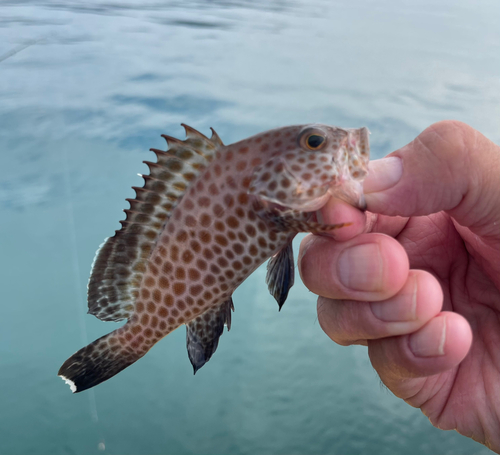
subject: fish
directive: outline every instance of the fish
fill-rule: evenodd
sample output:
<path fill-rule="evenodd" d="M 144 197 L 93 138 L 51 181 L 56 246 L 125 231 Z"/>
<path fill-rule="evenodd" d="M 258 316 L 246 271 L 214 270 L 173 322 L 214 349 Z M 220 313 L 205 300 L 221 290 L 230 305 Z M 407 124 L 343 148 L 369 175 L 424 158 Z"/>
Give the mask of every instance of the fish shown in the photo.
<path fill-rule="evenodd" d="M 156 156 L 156 161 L 143 161 L 149 168 L 142 187 L 133 187 L 136 197 L 127 200 L 130 205 L 120 228 L 100 246 L 93 262 L 88 287 L 88 312 L 103 321 L 127 321 L 124 325 L 76 352 L 62 364 L 58 374 L 69 385 L 73 393 L 84 391 L 109 379 L 144 356 L 154 344 L 182 325 L 186 325 L 186 342 L 189 359 L 195 373 L 213 356 L 225 326 L 229 331 L 234 307 L 232 296 L 236 288 L 258 267 L 269 259 L 266 280 L 269 290 L 281 309 L 294 282 L 294 265 L 292 241 L 299 232 L 323 233 L 342 228 L 350 223 L 322 224 L 317 213 L 331 197 L 341 199 L 362 210 L 366 208 L 362 186 L 368 171 L 369 153 L 369 132 L 367 128 L 344 128 L 319 124 L 297 125 L 273 129 L 226 146 L 214 130 L 210 138 L 183 123 L 186 133 L 185 141 L 166 135 L 167 150 L 150 149 Z"/>

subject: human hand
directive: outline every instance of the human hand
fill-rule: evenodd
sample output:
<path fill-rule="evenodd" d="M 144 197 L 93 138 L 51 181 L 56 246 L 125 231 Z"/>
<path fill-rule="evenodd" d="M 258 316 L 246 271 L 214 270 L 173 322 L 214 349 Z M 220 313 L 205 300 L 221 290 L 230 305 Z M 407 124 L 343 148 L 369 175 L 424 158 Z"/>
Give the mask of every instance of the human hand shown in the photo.
<path fill-rule="evenodd" d="M 396 396 L 421 409 L 435 427 L 455 430 L 500 453 L 500 148 L 471 127 L 456 121 L 443 121 L 430 126 L 412 142 L 383 159 L 372 162 L 365 184 L 365 193 L 368 210 L 366 219 L 359 211 L 338 201 L 331 201 L 322 211 L 323 223 L 354 222 L 351 226 L 335 232 L 333 237 L 309 235 L 302 242 L 298 263 L 302 279 L 310 290 L 318 295 L 318 319 L 322 328 L 332 340 L 342 345 L 366 344 L 371 362 L 383 382 Z"/>

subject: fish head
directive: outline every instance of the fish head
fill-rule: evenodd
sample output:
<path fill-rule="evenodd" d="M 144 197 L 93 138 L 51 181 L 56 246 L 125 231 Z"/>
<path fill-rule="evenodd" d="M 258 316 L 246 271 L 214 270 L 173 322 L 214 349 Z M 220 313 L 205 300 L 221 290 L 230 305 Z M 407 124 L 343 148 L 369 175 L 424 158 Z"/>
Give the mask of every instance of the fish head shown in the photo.
<path fill-rule="evenodd" d="M 260 165 L 254 168 L 248 193 L 254 195 L 263 208 L 285 213 L 298 212 L 314 212 L 324 206 L 331 196 L 340 199 L 362 210 L 366 208 L 363 193 L 363 181 L 368 172 L 369 150 L 368 128 L 348 129 L 316 124 L 296 128 L 289 141 L 284 141 L 281 149 L 274 149 L 272 155 Z"/>

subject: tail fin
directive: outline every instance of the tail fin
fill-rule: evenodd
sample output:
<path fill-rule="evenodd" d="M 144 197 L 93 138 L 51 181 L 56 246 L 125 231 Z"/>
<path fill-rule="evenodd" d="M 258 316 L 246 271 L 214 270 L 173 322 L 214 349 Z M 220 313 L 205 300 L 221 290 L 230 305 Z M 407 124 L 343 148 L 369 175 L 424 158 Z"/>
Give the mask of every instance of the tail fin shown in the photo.
<path fill-rule="evenodd" d="M 134 342 L 125 342 L 126 346 L 122 343 L 124 332 L 128 330 L 127 325 L 98 339 L 81 349 L 64 362 L 59 371 L 58 375 L 69 384 L 72 392 L 75 393 L 80 392 L 95 386 L 105 381 L 118 373 L 139 359 L 146 353 L 148 349 L 133 349 Z"/>

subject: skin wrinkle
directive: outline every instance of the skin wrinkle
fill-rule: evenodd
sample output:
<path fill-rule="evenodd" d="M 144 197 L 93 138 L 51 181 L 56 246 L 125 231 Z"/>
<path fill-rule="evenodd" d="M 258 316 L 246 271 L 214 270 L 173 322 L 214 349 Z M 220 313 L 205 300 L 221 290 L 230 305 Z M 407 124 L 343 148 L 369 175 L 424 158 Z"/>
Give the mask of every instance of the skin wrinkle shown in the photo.
<path fill-rule="evenodd" d="M 498 385 L 494 383 L 492 387 L 488 387 L 487 383 L 483 379 L 484 401 L 484 405 L 488 408 L 489 412 L 489 416 L 495 417 L 495 421 L 493 425 L 491 422 L 491 418 L 488 417 L 484 418 L 480 418 L 482 428 L 486 428 L 490 427 L 493 431 L 500 426 L 499 418 L 493 405 L 494 400 L 488 399 L 487 397 L 498 395 L 498 392 L 496 395 L 494 392 Z M 488 351 L 486 351 L 483 358 L 487 356 L 489 363 L 493 363 L 491 355 Z M 482 378 L 487 378 L 487 375 L 482 374 Z M 487 364 L 483 359 L 482 364 L 483 365 Z M 493 393 L 490 392 L 490 389 L 493 389 Z"/>
<path fill-rule="evenodd" d="M 453 386 L 455 379 L 458 375 L 460 368 L 456 367 L 443 375 L 438 374 L 425 378 L 425 381 L 422 386 L 421 390 L 425 390 L 429 388 L 428 396 L 424 400 L 419 402 L 417 407 L 421 407 L 422 411 L 429 419 L 433 424 L 440 428 L 448 430 L 453 429 L 450 425 L 440 425 L 440 418 L 453 394 Z M 426 410 L 432 406 L 426 406 L 432 404 L 436 399 L 444 403 L 440 405 L 440 409 L 436 417 Z M 443 388 L 448 388 L 444 400 L 439 395 L 443 392 Z M 432 384 L 428 384 L 433 381 L 435 382 Z"/>
<path fill-rule="evenodd" d="M 353 340 L 350 338 L 343 339 L 339 338 L 333 338 L 328 334 L 332 332 L 335 333 L 341 332 L 342 333 L 347 333 L 348 326 L 339 323 L 347 320 L 350 318 L 321 318 L 321 316 L 328 313 L 327 305 L 332 304 L 340 305 L 342 304 L 357 303 L 351 301 L 330 299 L 323 297 L 318 297 L 317 307 L 318 321 L 323 331 L 336 343 L 343 346 L 358 345 L 367 346 L 367 339 L 359 339 Z M 328 321 L 335 320 L 335 321 L 341 329 L 339 330 L 329 330 L 332 328 L 321 323 L 323 319 Z"/>
<path fill-rule="evenodd" d="M 476 231 L 482 231 L 483 226 L 488 226 L 491 222 L 492 212 L 495 213 L 495 205 L 486 200 L 481 198 L 482 193 L 491 193 L 490 189 L 486 187 L 486 182 L 497 182 L 495 172 L 498 172 L 500 165 L 498 158 L 499 154 L 492 151 L 492 153 L 485 153 L 479 143 L 484 142 L 484 137 L 480 133 L 474 130 L 472 141 L 469 137 L 464 138 L 464 128 L 460 128 L 461 147 L 462 153 L 460 159 L 464 164 L 466 170 L 464 174 L 470 177 L 465 180 L 467 184 L 467 188 L 463 195 L 462 200 L 450 213 L 454 218 L 459 217 L 461 221 L 460 225 L 467 227 L 471 227 Z M 485 158 L 492 158 L 492 165 L 484 166 L 477 166 L 475 160 L 484 161 Z M 466 221 L 471 216 L 475 219 L 470 222 Z M 489 205 L 490 206 L 488 211 L 484 210 Z M 488 147 L 493 146 L 489 142 Z M 477 218 L 480 213 L 481 215 L 480 219 Z M 496 156 L 497 160 L 493 160 Z"/>
<path fill-rule="evenodd" d="M 470 282 L 475 273 L 470 272 L 472 269 L 476 270 L 476 261 L 467 253 L 465 253 L 466 264 L 463 273 L 459 274 L 459 261 L 453 262 L 450 266 L 450 284 L 449 288 L 450 296 L 450 306 L 452 306 L 451 302 L 459 302 L 464 300 L 469 302 L 468 306 L 473 310 L 475 305 L 478 305 L 486 307 L 490 310 L 492 310 L 489 305 L 483 302 L 484 298 L 478 298 L 469 292 L 469 288 L 473 287 Z M 467 319 L 472 326 L 476 322 L 470 319 L 474 315 L 474 311 L 469 311 L 467 314 Z M 480 291 L 483 290 L 479 286 Z M 459 295 L 463 293 L 463 297 Z M 464 247 L 466 246 L 464 241 Z"/>
<path fill-rule="evenodd" d="M 466 262 L 465 266 L 460 266 L 459 261 L 451 262 L 450 267 L 450 278 L 448 282 L 448 288 L 450 303 L 451 310 L 455 310 L 452 302 L 459 301 L 459 291 L 466 296 L 466 300 L 472 301 L 472 297 L 468 290 L 467 282 L 467 278 L 469 274 L 471 263 L 469 254 L 465 253 L 465 258 Z M 464 272 L 459 275 L 459 274 L 461 268 Z M 463 245 L 465 248 L 465 241 Z"/>
<path fill-rule="evenodd" d="M 497 166 L 487 166 L 482 173 L 478 173 L 476 167 L 471 166 L 471 179 L 476 178 L 470 185 L 472 189 L 477 189 L 485 187 L 485 184 L 489 182 L 497 182 L 497 174 L 500 166 L 498 160 L 499 154 L 495 152 L 491 155 L 497 157 Z M 482 224 L 476 220 L 475 227 L 482 231 L 487 226 L 491 225 L 491 219 L 495 218 L 494 214 L 496 207 L 494 204 L 490 204 L 488 213 L 483 216 L 485 220 Z M 473 146 L 468 148 L 471 150 L 479 150 L 479 142 L 482 141 L 482 136 L 478 131 L 474 130 Z M 476 204 L 475 206 L 476 212 L 484 213 L 484 207 L 482 206 L 479 210 Z M 498 235 L 494 228 L 492 236 Z M 484 203 L 489 201 L 479 201 Z M 485 237 L 484 233 L 481 234 Z"/>
<path fill-rule="evenodd" d="M 434 157 L 439 162 L 439 166 L 435 165 L 439 170 L 439 175 L 440 179 L 449 182 L 454 182 L 454 191 L 450 193 L 451 200 L 456 197 L 457 191 L 455 175 L 463 175 L 463 172 L 457 172 L 455 168 L 458 162 L 463 167 L 466 165 L 465 169 L 469 170 L 471 165 L 469 153 L 460 153 L 460 156 L 454 156 L 450 160 L 447 153 L 435 153 L 431 147 L 418 136 L 414 141 L 422 146 L 430 156 Z M 460 144 L 455 144 L 439 134 L 439 130 L 432 128 L 432 133 L 454 150 L 467 151 L 467 149 L 462 126 L 458 122 L 454 129 L 454 139 L 460 138 Z M 469 183 L 467 179 L 463 181 L 467 187 L 460 190 L 460 201 L 454 203 L 450 201 L 448 205 L 443 203 L 445 211 L 454 210 L 459 207 L 469 190 Z M 428 205 L 428 201 L 425 201 L 425 205 Z M 447 205 L 451 206 L 446 208 Z"/>
<path fill-rule="evenodd" d="M 486 347 L 485 351 L 482 355 L 483 359 L 486 355 L 490 359 L 492 364 L 494 365 L 496 369 L 500 368 L 500 362 L 494 363 L 494 357 L 491 356 L 490 352 L 495 352 L 498 348 L 498 340 L 500 338 L 497 333 L 496 339 L 493 339 L 493 337 L 485 337 L 484 334 L 480 334 L 478 341 L 479 341 Z M 500 321 L 500 315 L 490 315 L 492 311 L 488 312 L 488 317 L 486 323 L 492 320 L 491 318 L 492 316 L 496 319 L 497 325 Z"/>
<path fill-rule="evenodd" d="M 442 255 L 444 253 L 441 247 L 438 243 L 438 241 L 434 241 L 433 242 L 434 238 L 439 239 L 440 237 L 437 233 L 433 233 L 425 239 L 428 245 L 425 251 L 420 254 L 419 253 L 419 257 L 414 257 L 412 261 L 417 262 L 417 259 L 420 259 L 420 261 L 425 263 L 427 267 L 432 269 L 433 265 L 433 262 L 428 260 L 429 256 L 432 256 L 435 252 Z M 412 243 L 415 248 L 420 248 L 417 243 L 418 242 L 413 241 Z M 452 259 L 448 257 L 448 260 Z"/>
<path fill-rule="evenodd" d="M 455 219 L 454 222 L 459 227 L 457 229 L 461 228 L 469 230 L 470 234 L 475 236 L 477 240 L 481 242 L 486 246 L 491 248 L 491 245 L 486 244 L 485 240 L 493 241 L 496 245 L 498 242 L 498 232 L 500 228 L 500 222 L 494 219 L 499 217 L 494 213 L 495 209 L 492 205 L 491 209 L 493 222 L 491 220 L 487 220 L 481 224 L 476 224 L 472 228 L 464 225 L 458 224 Z M 475 229 L 481 232 L 480 235 L 475 233 Z M 486 228 L 490 228 L 491 232 L 487 232 Z"/>
<path fill-rule="evenodd" d="M 498 209 L 496 206 L 486 199 L 476 198 L 475 203 L 471 204 L 473 208 L 474 213 L 483 213 L 482 220 L 475 219 L 473 225 L 469 225 L 471 223 L 463 222 L 459 225 L 469 229 L 471 233 L 480 232 L 481 237 L 490 238 L 496 241 L 498 234 L 498 223 L 494 221 L 498 216 L 496 212 Z M 481 183 L 474 184 L 476 185 L 484 187 L 485 185 Z"/>
<path fill-rule="evenodd" d="M 435 217 L 429 217 L 430 222 L 435 226 L 435 228 L 441 232 L 444 238 L 449 238 L 453 235 L 454 238 L 458 240 L 459 236 L 456 230 L 453 225 L 450 221 L 449 216 L 446 220 L 446 231 L 442 224 L 437 224 Z M 448 257 L 450 264 L 452 264 L 454 260 L 454 252 L 450 249 L 444 249 Z M 460 239 L 461 243 L 465 243 Z"/>
<path fill-rule="evenodd" d="M 480 442 L 486 438 L 486 432 L 482 431 L 481 433 L 475 433 L 472 431 L 461 431 L 457 424 L 454 428 L 449 425 L 447 427 L 443 427 L 444 429 L 455 429 L 459 433 L 465 436 L 471 437 L 473 439 Z M 485 404 L 485 391 L 484 382 L 479 375 L 475 379 L 474 390 L 478 391 L 478 386 L 477 382 L 480 381 L 482 382 L 481 392 L 481 397 L 477 397 L 477 391 L 474 398 L 475 403 L 476 402 L 480 401 Z M 481 416 L 477 416 L 468 414 L 468 419 L 472 418 L 476 422 L 482 422 Z M 477 356 L 481 357 L 480 363 L 484 365 L 483 359 L 484 357 L 484 350 L 483 353 L 478 353 Z M 460 394 L 462 405 L 464 402 L 464 398 L 468 398 L 468 395 Z M 457 369 L 457 373 L 456 376 L 458 376 L 461 371 L 460 364 Z M 452 397 L 448 396 L 446 401 L 446 405 L 450 401 Z M 439 415 L 440 420 L 443 415 L 443 410 Z M 464 406 L 467 409 L 467 399 Z M 453 400 L 457 400 L 454 394 L 453 395 Z M 473 426 L 478 427 L 478 424 Z M 444 406 L 443 409 L 447 409 Z M 483 428 L 487 428 L 484 425 Z M 454 380 L 452 384 L 456 381 Z M 439 425 L 439 421 L 437 422 Z"/>
<path fill-rule="evenodd" d="M 429 384 L 432 380 L 433 381 L 437 380 L 437 374 L 429 377 L 424 378 L 420 378 L 421 380 L 416 392 L 411 395 L 401 394 L 398 396 L 401 398 L 408 404 L 413 407 L 417 408 L 421 408 L 423 403 L 429 400 L 429 398 L 423 401 L 419 397 L 426 388 L 434 389 L 433 385 Z M 405 382 L 411 384 L 414 382 L 414 379 L 406 379 Z M 422 412 L 426 415 L 424 409 L 422 409 Z"/>
<path fill-rule="evenodd" d="M 467 161 L 466 166 L 466 170 L 471 168 L 470 158 L 471 154 L 470 155 L 471 148 L 467 146 L 467 137 L 465 136 L 465 132 L 463 126 L 460 122 L 456 122 L 452 121 L 450 124 L 454 125 L 453 137 L 455 141 L 459 137 L 461 144 L 455 144 L 452 142 L 445 140 L 445 138 L 439 134 L 439 130 L 433 129 L 435 134 L 439 137 L 445 142 L 449 144 L 455 145 L 454 149 L 462 150 L 467 152 L 462 158 Z M 463 159 L 458 162 L 464 163 Z"/>
<path fill-rule="evenodd" d="M 415 236 L 416 240 L 411 238 L 415 229 L 419 234 L 422 230 L 421 221 L 418 217 L 411 217 L 406 224 L 406 229 L 403 234 L 396 238 L 403 246 L 411 259 L 410 262 L 410 267 L 425 270 L 431 273 L 444 282 L 448 282 L 449 274 L 449 266 L 455 262 L 456 258 L 448 256 L 447 266 L 437 268 L 436 261 L 430 261 L 429 257 L 432 257 L 432 252 L 437 248 L 437 257 L 443 257 L 442 244 L 438 241 L 429 242 L 433 237 L 428 235 L 422 238 Z M 449 241 L 452 237 L 449 232 L 444 231 L 440 224 L 436 223 L 436 219 L 431 216 L 426 219 L 430 222 L 443 233 L 443 237 Z M 459 235 L 453 235 L 453 241 L 460 239 Z M 424 248 L 422 244 L 423 239 L 426 243 Z M 449 217 L 444 221 L 449 222 Z M 447 255 L 449 249 L 445 249 Z"/>
<path fill-rule="evenodd" d="M 397 239 L 399 235 L 407 229 L 407 226 L 411 219 L 411 217 L 394 217 L 382 215 L 370 212 L 364 212 L 367 213 L 367 220 L 365 228 L 363 232 L 365 233 L 372 232 L 377 232 L 386 233 L 392 237 Z M 405 219 L 404 224 L 395 232 L 387 233 L 382 221 L 395 218 Z"/>
<path fill-rule="evenodd" d="M 325 304 L 325 299 L 320 296 L 317 300 L 317 310 L 318 320 L 319 324 L 323 331 L 328 335 L 329 331 L 322 321 L 323 320 L 324 322 L 325 318 L 320 317 L 325 313 L 326 313 Z"/>
<path fill-rule="evenodd" d="M 487 243 L 480 237 L 474 234 L 467 228 L 461 226 L 454 222 L 455 227 L 461 236 L 465 238 L 465 246 L 469 255 L 473 258 L 477 266 L 476 273 L 484 272 L 492 283 L 498 287 L 500 287 L 500 280 L 499 276 L 500 272 L 500 248 Z M 498 239 L 494 242 L 498 245 Z"/>
<path fill-rule="evenodd" d="M 328 302 L 334 300 L 319 296 L 317 304 L 317 309 L 318 319 L 320 326 L 325 333 L 335 342 L 343 346 L 347 346 L 349 345 L 344 343 L 341 339 L 335 339 L 328 335 L 332 332 L 328 326 L 324 324 L 324 320 L 329 321 L 332 319 L 327 317 L 324 318 L 320 317 L 324 314 L 328 314 L 328 311 L 326 305 Z M 342 303 L 342 300 L 337 301 Z"/>

